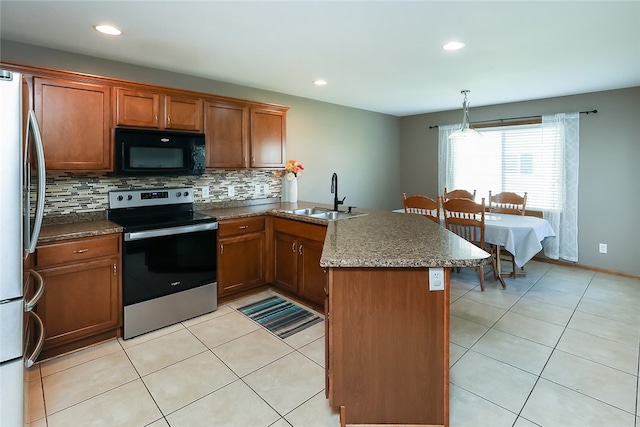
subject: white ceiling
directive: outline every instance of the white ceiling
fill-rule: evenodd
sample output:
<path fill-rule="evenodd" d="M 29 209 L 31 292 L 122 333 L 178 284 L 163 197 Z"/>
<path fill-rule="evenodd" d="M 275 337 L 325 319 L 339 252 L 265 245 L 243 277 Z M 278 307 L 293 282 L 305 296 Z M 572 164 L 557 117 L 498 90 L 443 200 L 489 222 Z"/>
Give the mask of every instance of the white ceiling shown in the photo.
<path fill-rule="evenodd" d="M 1 1 L 0 6 L 0 37 L 11 40 L 304 97 L 399 116 L 454 109 L 462 105 L 461 89 L 469 89 L 471 107 L 629 87 L 640 86 L 640 1 L 261 1 Z M 117 25 L 125 34 L 116 38 L 97 34 L 91 26 L 101 23 Z M 442 44 L 455 39 L 467 44 L 463 50 L 452 52 L 443 51 Z M 311 83 L 321 77 L 330 83 L 322 88 Z"/>

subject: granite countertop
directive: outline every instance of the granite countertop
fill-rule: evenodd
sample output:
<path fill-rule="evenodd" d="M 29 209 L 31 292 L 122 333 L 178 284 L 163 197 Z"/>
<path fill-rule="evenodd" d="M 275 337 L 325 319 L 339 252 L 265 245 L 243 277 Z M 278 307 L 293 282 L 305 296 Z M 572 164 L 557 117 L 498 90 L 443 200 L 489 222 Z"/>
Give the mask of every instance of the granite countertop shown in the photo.
<path fill-rule="evenodd" d="M 248 206 L 228 206 L 212 207 L 208 205 L 196 206 L 199 212 L 224 220 L 263 215 L 269 215 L 328 226 L 324 247 L 320 263 L 324 267 L 446 267 L 465 266 L 472 267 L 488 263 L 490 255 L 452 233 L 420 215 L 411 215 L 375 210 L 355 209 L 354 213 L 366 213 L 367 215 L 335 221 L 301 216 L 288 213 L 286 211 L 300 208 L 325 207 L 331 209 L 330 205 L 302 201 L 297 203 L 252 203 Z M 122 232 L 122 227 L 95 213 L 84 216 L 80 214 L 72 215 L 67 218 L 50 218 L 42 228 L 38 243 L 44 243 L 61 240 L 94 236 Z"/>

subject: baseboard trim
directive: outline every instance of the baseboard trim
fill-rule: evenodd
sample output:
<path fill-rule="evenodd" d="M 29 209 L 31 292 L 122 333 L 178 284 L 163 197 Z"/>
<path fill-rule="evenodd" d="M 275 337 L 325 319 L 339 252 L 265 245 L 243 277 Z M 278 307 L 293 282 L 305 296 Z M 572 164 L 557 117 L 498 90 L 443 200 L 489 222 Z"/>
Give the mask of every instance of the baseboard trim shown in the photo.
<path fill-rule="evenodd" d="M 565 266 L 578 268 L 580 269 L 598 272 L 619 276 L 637 279 L 640 279 L 640 275 L 633 274 L 619 271 L 606 269 L 598 267 L 595 267 L 577 263 L 559 260 L 554 260 L 546 257 L 540 256 L 535 256 L 534 260 L 552 264 Z"/>

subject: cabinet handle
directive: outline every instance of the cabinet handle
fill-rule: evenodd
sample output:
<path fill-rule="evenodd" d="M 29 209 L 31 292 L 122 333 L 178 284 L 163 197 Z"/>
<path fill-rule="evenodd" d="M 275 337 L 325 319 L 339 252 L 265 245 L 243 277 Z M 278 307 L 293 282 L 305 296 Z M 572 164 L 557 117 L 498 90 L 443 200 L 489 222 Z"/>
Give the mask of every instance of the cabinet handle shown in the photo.
<path fill-rule="evenodd" d="M 292 245 L 292 252 L 295 253 L 296 251 L 296 242 L 293 242 Z"/>
<path fill-rule="evenodd" d="M 224 245 L 222 244 L 220 244 L 220 253 L 223 254 L 224 252 Z"/>
<path fill-rule="evenodd" d="M 300 243 L 298 252 L 301 256 L 303 252 L 303 245 L 301 244 Z"/>
<path fill-rule="evenodd" d="M 242 225 L 244 226 L 239 226 L 239 229 L 246 229 L 249 227 L 246 225 Z"/>
<path fill-rule="evenodd" d="M 114 276 L 117 275 L 117 267 L 115 263 L 113 265 L 113 272 Z"/>
<path fill-rule="evenodd" d="M 75 250 L 72 252 L 78 254 L 87 252 L 90 249 L 81 249 L 79 250 Z"/>
<path fill-rule="evenodd" d="M 158 114 L 154 115 L 155 124 L 158 124 L 158 115 L 156 115 Z"/>
<path fill-rule="evenodd" d="M 169 127 L 171 123 L 170 116 L 169 114 L 167 117 L 167 127 Z"/>

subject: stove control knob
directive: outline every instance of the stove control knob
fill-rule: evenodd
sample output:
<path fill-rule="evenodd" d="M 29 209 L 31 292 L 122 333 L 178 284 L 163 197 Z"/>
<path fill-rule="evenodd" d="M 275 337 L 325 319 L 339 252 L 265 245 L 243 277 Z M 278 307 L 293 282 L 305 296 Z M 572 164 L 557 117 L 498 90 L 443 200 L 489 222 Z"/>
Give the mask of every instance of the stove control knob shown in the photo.
<path fill-rule="evenodd" d="M 127 198 L 128 202 L 129 201 L 133 199 L 133 196 L 132 195 L 128 195 Z"/>
<path fill-rule="evenodd" d="M 179 190 L 176 194 L 177 197 L 180 197 L 182 194 Z"/>
<path fill-rule="evenodd" d="M 119 195 L 117 198 L 118 201 L 121 201 L 125 198 L 121 195 Z"/>
<path fill-rule="evenodd" d="M 187 191 L 186 192 L 185 190 L 184 195 L 186 198 L 189 194 L 189 192 Z"/>

